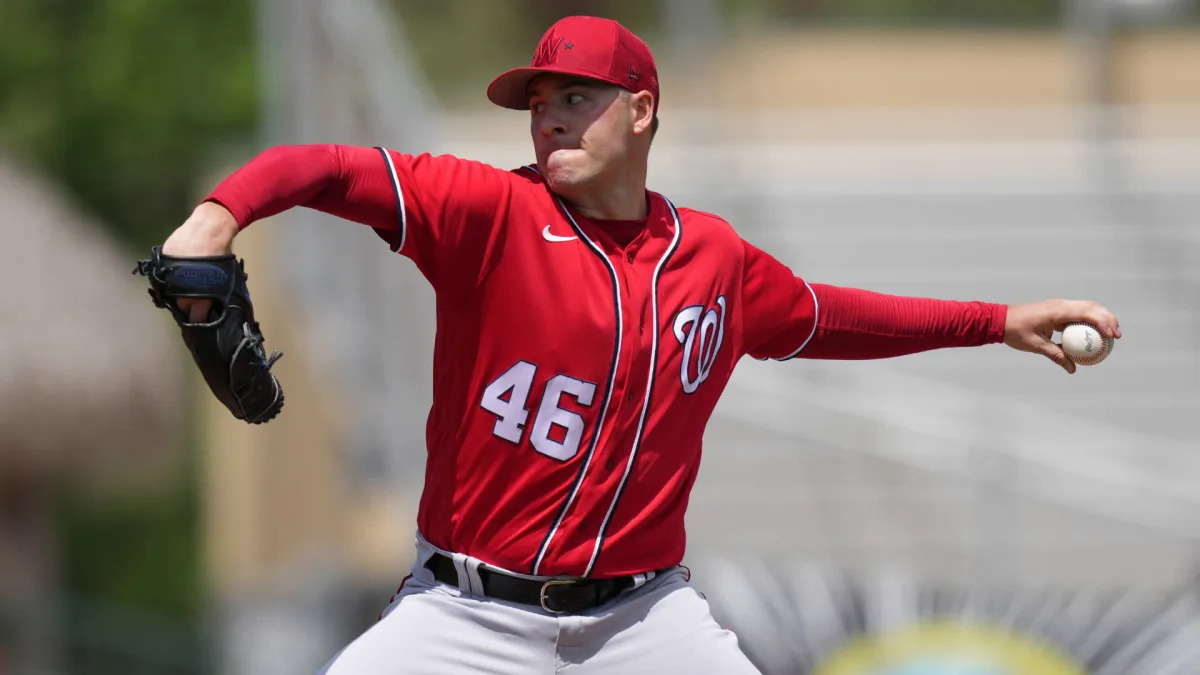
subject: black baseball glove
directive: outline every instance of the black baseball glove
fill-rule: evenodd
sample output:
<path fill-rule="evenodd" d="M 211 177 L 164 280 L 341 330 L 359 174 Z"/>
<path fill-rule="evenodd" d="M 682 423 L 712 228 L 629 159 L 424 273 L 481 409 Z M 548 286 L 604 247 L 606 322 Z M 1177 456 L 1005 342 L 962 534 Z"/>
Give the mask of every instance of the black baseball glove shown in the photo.
<path fill-rule="evenodd" d="M 285 402 L 282 389 L 270 368 L 282 354 L 274 351 L 268 358 L 263 349 L 264 339 L 256 322 L 246 282 L 244 263 L 232 254 L 202 257 L 176 257 L 163 254 L 160 246 L 154 246 L 151 259 L 139 261 L 133 273 L 148 276 L 150 285 L 149 294 L 157 307 L 168 309 L 181 329 L 183 338 L 212 393 L 239 419 L 255 424 L 267 422 L 278 414 Z M 213 302 L 205 322 L 191 323 L 188 312 L 177 307 L 176 300 L 182 298 L 207 299 Z"/>

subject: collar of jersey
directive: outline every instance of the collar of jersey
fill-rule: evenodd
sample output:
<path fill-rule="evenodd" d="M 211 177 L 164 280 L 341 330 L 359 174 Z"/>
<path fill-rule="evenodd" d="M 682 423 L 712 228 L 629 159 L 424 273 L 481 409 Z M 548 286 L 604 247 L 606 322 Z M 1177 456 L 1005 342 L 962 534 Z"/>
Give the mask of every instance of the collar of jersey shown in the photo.
<path fill-rule="evenodd" d="M 668 201 L 663 195 L 646 189 L 648 208 L 645 231 L 633 240 L 634 242 L 643 241 L 648 237 L 670 239 L 674 237 L 674 225 L 675 219 Z M 537 180 L 562 213 L 564 218 L 573 229 L 580 228 L 576 233 L 594 241 L 596 232 L 602 227 L 581 216 L 565 200 L 550 190 L 536 165 L 530 164 L 520 167 L 537 176 Z M 612 241 L 610 237 L 605 237 L 607 241 Z"/>

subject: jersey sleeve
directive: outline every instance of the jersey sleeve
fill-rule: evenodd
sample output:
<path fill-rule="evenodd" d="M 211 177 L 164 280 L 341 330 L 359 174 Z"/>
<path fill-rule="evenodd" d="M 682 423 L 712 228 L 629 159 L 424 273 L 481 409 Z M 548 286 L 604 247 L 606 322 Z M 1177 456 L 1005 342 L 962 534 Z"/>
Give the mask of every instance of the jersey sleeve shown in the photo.
<path fill-rule="evenodd" d="M 241 227 L 300 205 L 372 227 L 393 249 L 412 259 L 439 294 L 476 286 L 487 273 L 512 187 L 509 173 L 484 164 L 447 155 L 408 155 L 384 149 L 330 144 L 275 146 L 254 158 L 220 183 L 206 199 L 225 205 Z"/>
<path fill-rule="evenodd" d="M 793 358 L 852 360 L 888 358 L 944 348 L 979 346 L 1003 341 L 1007 312 L 1007 305 L 977 301 L 961 301 L 888 295 L 870 291 L 805 282 L 784 265 L 762 251 L 743 241 L 744 250 L 743 301 L 743 351 L 756 358 L 783 360 Z"/>
<path fill-rule="evenodd" d="M 800 353 L 813 337 L 817 326 L 819 307 L 816 297 L 809 285 L 786 266 L 768 254 L 743 240 L 744 258 L 742 297 L 743 352 L 757 359 L 789 359 Z"/>
<path fill-rule="evenodd" d="M 979 346 L 1003 341 L 1007 315 L 1007 305 L 977 301 L 961 301 L 889 295 L 871 291 L 813 283 L 811 286 L 823 309 L 815 336 L 798 357 L 813 359 L 873 359 L 888 358 L 944 348 Z"/>
<path fill-rule="evenodd" d="M 375 148 L 395 202 L 396 229 L 375 229 L 394 250 L 411 259 L 438 291 L 477 285 L 486 274 L 496 251 L 512 186 L 508 173 L 485 164 L 448 155 L 409 155 L 382 148 Z"/>

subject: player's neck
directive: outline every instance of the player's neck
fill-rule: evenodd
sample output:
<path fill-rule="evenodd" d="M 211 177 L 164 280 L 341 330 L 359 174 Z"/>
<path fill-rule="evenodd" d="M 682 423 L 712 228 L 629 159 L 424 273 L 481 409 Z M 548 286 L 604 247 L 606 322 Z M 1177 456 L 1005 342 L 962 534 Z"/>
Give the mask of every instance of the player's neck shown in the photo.
<path fill-rule="evenodd" d="M 618 177 L 610 184 L 590 190 L 581 190 L 574 194 L 564 196 L 579 213 L 592 220 L 621 220 L 626 221 L 644 219 L 648 214 L 644 172 L 640 176 L 627 174 Z"/>

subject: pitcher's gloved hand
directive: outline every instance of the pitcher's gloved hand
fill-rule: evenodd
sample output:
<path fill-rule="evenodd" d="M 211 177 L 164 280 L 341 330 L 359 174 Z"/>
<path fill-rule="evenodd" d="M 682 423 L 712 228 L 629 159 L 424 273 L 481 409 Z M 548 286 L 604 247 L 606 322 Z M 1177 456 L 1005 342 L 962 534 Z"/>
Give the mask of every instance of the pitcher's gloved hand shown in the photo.
<path fill-rule="evenodd" d="M 139 261 L 133 273 L 149 277 L 149 293 L 156 306 L 168 309 L 181 330 L 184 341 L 210 389 L 237 419 L 256 424 L 269 421 L 278 414 L 284 403 L 283 390 L 271 370 L 272 365 L 282 354 L 276 351 L 268 357 L 263 349 L 264 338 L 255 319 L 244 272 L 244 262 L 232 254 L 197 257 L 176 257 L 163 254 L 162 247 L 155 246 L 149 259 Z M 197 321 L 176 303 L 180 299 L 210 300 L 207 316 Z"/>

